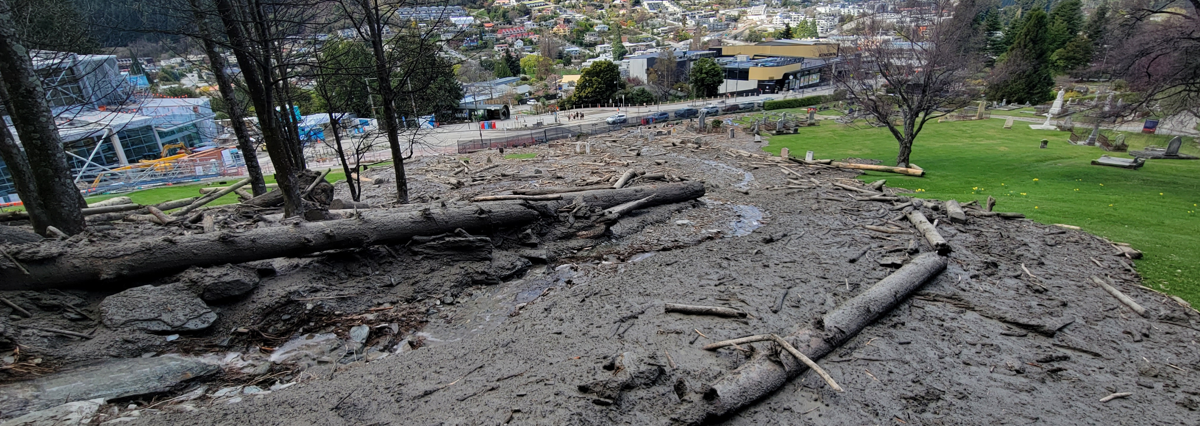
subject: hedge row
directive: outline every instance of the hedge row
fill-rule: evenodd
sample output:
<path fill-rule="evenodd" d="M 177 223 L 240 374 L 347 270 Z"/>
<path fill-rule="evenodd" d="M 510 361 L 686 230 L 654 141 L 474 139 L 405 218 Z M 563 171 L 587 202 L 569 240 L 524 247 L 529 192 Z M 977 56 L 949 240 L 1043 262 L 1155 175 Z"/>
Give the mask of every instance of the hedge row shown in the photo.
<path fill-rule="evenodd" d="M 764 110 L 770 110 L 794 108 L 807 107 L 817 105 L 826 102 L 827 96 L 817 95 L 819 96 L 813 96 L 800 98 L 781 100 L 767 101 L 764 105 Z"/>

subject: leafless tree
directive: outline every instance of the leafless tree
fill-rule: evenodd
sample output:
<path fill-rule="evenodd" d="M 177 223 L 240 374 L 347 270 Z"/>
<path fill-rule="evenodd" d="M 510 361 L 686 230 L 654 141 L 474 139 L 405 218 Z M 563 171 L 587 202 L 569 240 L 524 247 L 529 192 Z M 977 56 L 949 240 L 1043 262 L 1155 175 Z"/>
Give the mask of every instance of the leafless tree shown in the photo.
<path fill-rule="evenodd" d="M 82 213 L 85 202 L 70 177 L 70 171 L 52 111 L 46 100 L 46 93 L 36 72 L 28 51 L 16 33 L 13 17 L 13 10 L 8 0 L 0 0 L 0 94 L 25 149 L 21 150 L 4 123 L 0 123 L 5 128 L 0 136 L 0 153 L 18 180 L 17 189 L 29 213 L 36 232 L 44 234 L 49 225 L 69 234 L 80 233 L 86 228 Z"/>
<path fill-rule="evenodd" d="M 382 115 L 380 122 L 386 134 L 394 165 L 398 202 L 407 204 L 410 199 L 404 162 L 413 156 L 414 142 L 420 138 L 416 132 L 402 140 L 400 117 L 397 104 L 406 100 L 412 101 L 417 93 L 424 89 L 420 80 L 413 82 L 415 76 L 433 74 L 436 70 L 422 69 L 434 64 L 422 58 L 440 54 L 442 47 L 437 33 L 446 27 L 450 18 L 448 14 L 427 22 L 423 28 L 414 21 L 399 16 L 398 12 L 412 6 L 440 7 L 445 8 L 446 3 L 441 1 L 401 0 L 333 0 L 335 7 L 341 13 L 336 17 L 348 21 L 361 39 L 370 45 L 375 62 L 375 75 L 378 93 L 382 99 Z"/>
<path fill-rule="evenodd" d="M 225 57 L 218 50 L 218 32 L 212 29 L 215 11 L 209 2 L 202 0 L 188 0 L 188 6 L 191 10 L 196 39 L 200 42 L 209 61 L 209 67 L 215 78 L 219 92 L 226 103 L 231 127 L 238 142 L 239 150 L 243 157 L 253 194 L 257 196 L 265 194 L 267 190 L 262 170 L 257 157 L 257 149 L 249 134 L 241 102 L 236 95 L 233 79 L 227 74 Z"/>
<path fill-rule="evenodd" d="M 1167 114 L 1188 111 L 1200 117 L 1200 0 L 1125 0 L 1114 8 L 1120 17 L 1110 29 L 1116 32 L 1105 39 L 1118 41 L 1112 47 L 1111 57 L 1104 64 L 1110 64 L 1115 75 L 1126 80 L 1132 89 L 1142 94 L 1138 106 L 1150 109 L 1158 109 Z"/>
<path fill-rule="evenodd" d="M 862 111 L 887 127 L 899 144 L 898 166 L 907 167 L 914 142 L 926 123 L 969 104 L 979 91 L 967 82 L 980 67 L 983 38 L 976 25 L 977 17 L 983 6 L 982 0 L 938 0 L 926 12 L 914 15 L 908 22 L 886 22 L 876 17 L 863 18 L 867 34 L 893 34 L 889 36 L 862 37 L 851 49 L 843 51 L 842 62 L 836 65 L 835 86 L 846 94 L 847 99 L 857 104 Z"/>
<path fill-rule="evenodd" d="M 293 70 L 287 54 L 296 51 L 294 43 L 304 34 L 304 26 L 314 21 L 313 14 L 319 11 L 315 3 L 304 1 L 244 0 L 214 0 L 225 36 L 237 60 L 246 89 L 253 104 L 266 147 L 276 171 L 276 180 L 284 200 L 285 216 L 301 215 L 305 208 L 300 192 L 299 174 L 306 168 L 296 120 L 293 116 L 289 91 Z"/>

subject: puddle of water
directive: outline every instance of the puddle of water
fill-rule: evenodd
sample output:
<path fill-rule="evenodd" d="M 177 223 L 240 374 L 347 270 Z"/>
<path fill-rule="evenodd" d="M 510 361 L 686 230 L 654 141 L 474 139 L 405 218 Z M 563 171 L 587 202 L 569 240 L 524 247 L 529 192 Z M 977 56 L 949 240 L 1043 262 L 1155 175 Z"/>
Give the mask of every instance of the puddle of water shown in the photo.
<path fill-rule="evenodd" d="M 732 173 L 739 173 L 743 174 L 743 181 L 733 185 L 735 188 L 742 189 L 748 189 L 749 183 L 754 180 L 752 173 L 742 169 L 728 165 L 727 164 L 711 160 L 702 160 L 703 163 L 707 164 Z"/>
<path fill-rule="evenodd" d="M 761 210 L 756 207 L 747 205 L 732 205 L 731 207 L 739 217 L 730 224 L 733 230 L 732 236 L 743 236 L 748 235 L 755 230 L 764 226 L 761 221 L 764 216 Z"/>

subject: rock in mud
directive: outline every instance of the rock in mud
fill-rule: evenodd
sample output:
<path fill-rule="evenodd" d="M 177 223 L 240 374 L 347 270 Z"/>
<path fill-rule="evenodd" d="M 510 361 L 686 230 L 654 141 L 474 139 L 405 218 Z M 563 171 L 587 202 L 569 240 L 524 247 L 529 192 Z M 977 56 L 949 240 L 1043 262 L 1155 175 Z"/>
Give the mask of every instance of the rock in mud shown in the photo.
<path fill-rule="evenodd" d="M 258 286 L 260 279 L 256 272 L 243 268 L 231 265 L 225 265 L 207 268 L 192 267 L 176 277 L 205 302 L 211 302 L 223 300 L 243 295 L 253 290 Z"/>
<path fill-rule="evenodd" d="M 105 399 L 95 399 L 91 400 L 71 402 L 43 410 L 34 412 L 0 423 L 0 426 L 53 425 L 60 426 L 89 424 L 100 407 L 105 403 Z"/>
<path fill-rule="evenodd" d="M 48 376 L 29 381 L 12 384 L 0 387 L 0 411 L 6 415 L 19 415 L 47 408 L 70 401 L 84 401 L 98 399 L 108 400 L 161 393 L 175 390 L 180 384 L 190 380 L 216 373 L 221 367 L 193 358 L 168 355 L 159 357 L 145 358 L 120 359 Z"/>
<path fill-rule="evenodd" d="M 104 299 L 99 306 L 103 323 L 110 328 L 133 327 L 152 332 L 181 332 L 201 330 L 207 328 L 217 319 L 217 315 L 198 297 L 191 292 L 184 284 L 177 283 L 158 287 L 148 285 L 134 288 L 115 294 Z"/>

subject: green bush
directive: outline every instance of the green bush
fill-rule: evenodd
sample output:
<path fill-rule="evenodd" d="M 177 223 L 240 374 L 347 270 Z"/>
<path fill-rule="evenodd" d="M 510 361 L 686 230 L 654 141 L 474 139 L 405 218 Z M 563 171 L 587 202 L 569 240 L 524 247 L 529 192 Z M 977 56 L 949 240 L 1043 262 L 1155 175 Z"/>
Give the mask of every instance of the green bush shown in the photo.
<path fill-rule="evenodd" d="M 782 100 L 768 101 L 764 103 L 764 110 L 770 110 L 796 108 L 813 106 L 823 103 L 827 101 L 826 96 L 817 95 L 819 96 L 814 96 L 799 98 Z"/>

